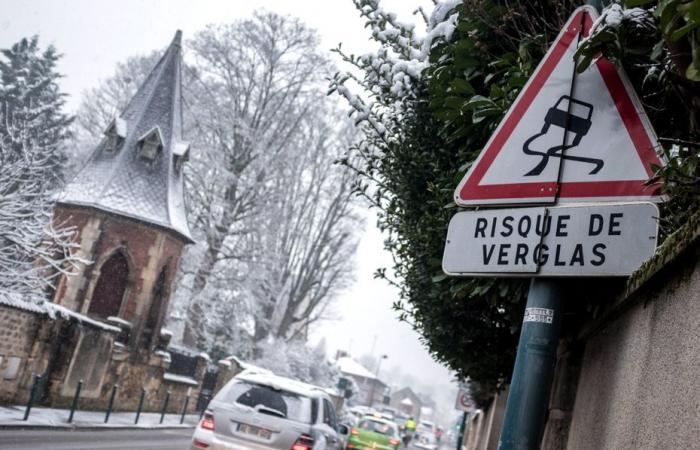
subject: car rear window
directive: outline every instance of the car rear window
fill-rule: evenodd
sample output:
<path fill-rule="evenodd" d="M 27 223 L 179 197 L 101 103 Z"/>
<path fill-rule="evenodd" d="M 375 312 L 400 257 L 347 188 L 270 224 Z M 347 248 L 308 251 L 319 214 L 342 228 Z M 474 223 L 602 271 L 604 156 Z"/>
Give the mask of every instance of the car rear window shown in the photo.
<path fill-rule="evenodd" d="M 222 401 L 241 404 L 255 409 L 262 414 L 266 414 L 304 423 L 311 423 L 311 398 L 273 387 L 261 384 L 252 383 L 244 381 L 237 381 L 232 384 Z"/>
<path fill-rule="evenodd" d="M 359 427 L 360 429 L 374 432 L 388 436 L 395 437 L 397 433 L 395 428 L 390 424 L 383 422 L 373 420 L 369 419 L 365 419 L 360 422 Z"/>
<path fill-rule="evenodd" d="M 431 424 L 423 422 L 420 422 L 418 426 L 418 430 L 424 432 L 431 432 L 433 431 L 433 427 Z"/>

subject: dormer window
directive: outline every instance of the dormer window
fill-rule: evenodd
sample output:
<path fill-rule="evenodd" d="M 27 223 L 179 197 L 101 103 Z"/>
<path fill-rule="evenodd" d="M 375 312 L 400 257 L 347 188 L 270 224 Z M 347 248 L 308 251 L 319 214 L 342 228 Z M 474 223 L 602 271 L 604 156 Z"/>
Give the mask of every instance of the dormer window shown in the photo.
<path fill-rule="evenodd" d="M 155 127 L 138 139 L 138 154 L 141 159 L 151 162 L 154 161 L 163 148 L 163 139 L 159 128 Z"/>
<path fill-rule="evenodd" d="M 126 121 L 120 118 L 115 118 L 110 123 L 104 133 L 106 137 L 105 148 L 104 146 L 106 152 L 111 153 L 117 150 L 126 137 L 127 131 L 127 125 Z"/>
<path fill-rule="evenodd" d="M 177 142 L 174 147 L 173 152 L 175 169 L 179 174 L 182 170 L 183 166 L 185 162 L 189 160 L 190 143 L 186 142 Z"/>

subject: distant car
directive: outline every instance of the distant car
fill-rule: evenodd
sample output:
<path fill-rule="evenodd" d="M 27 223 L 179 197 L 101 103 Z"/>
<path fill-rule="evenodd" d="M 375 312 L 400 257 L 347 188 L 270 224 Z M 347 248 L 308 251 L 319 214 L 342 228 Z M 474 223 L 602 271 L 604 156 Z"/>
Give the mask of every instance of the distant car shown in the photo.
<path fill-rule="evenodd" d="M 412 445 L 416 447 L 421 448 L 428 450 L 437 450 L 438 446 L 436 437 L 434 433 L 426 431 L 421 432 L 423 433 L 418 434 L 414 440 L 413 439 Z"/>
<path fill-rule="evenodd" d="M 213 399 L 193 435 L 190 450 L 206 449 L 211 450 L 310 450 L 316 445 L 333 450 L 342 450 L 343 443 L 337 430 L 336 412 L 328 394 L 320 388 L 271 374 L 259 373 L 241 373 L 229 381 Z"/>
<path fill-rule="evenodd" d="M 421 432 L 430 432 L 430 433 L 434 432 L 435 427 L 433 423 L 428 421 L 420 421 L 417 425 L 416 431 L 420 433 Z"/>
<path fill-rule="evenodd" d="M 396 450 L 400 449 L 401 443 L 398 427 L 394 422 L 379 417 L 371 416 L 366 416 L 360 420 L 357 426 L 350 429 L 350 433 L 347 439 L 347 450 L 359 449 Z"/>
<path fill-rule="evenodd" d="M 435 427 L 433 423 L 428 421 L 421 421 L 417 423 L 416 432 L 416 437 L 419 437 L 424 434 L 433 434 L 434 432 Z"/>

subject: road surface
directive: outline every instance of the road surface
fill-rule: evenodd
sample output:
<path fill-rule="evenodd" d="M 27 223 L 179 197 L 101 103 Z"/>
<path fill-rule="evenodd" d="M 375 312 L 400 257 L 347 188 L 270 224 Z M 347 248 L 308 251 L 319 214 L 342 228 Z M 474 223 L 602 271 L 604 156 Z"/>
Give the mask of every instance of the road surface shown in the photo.
<path fill-rule="evenodd" d="M 0 450 L 187 450 L 193 430 L 189 429 L 122 430 L 77 431 L 26 430 L 0 429 Z"/>
<path fill-rule="evenodd" d="M 0 429 L 0 450 L 188 450 L 193 429 L 120 430 L 79 431 L 53 430 L 24 430 Z M 409 446 L 407 450 L 424 450 L 417 447 Z M 448 448 L 443 446 L 443 450 Z"/>

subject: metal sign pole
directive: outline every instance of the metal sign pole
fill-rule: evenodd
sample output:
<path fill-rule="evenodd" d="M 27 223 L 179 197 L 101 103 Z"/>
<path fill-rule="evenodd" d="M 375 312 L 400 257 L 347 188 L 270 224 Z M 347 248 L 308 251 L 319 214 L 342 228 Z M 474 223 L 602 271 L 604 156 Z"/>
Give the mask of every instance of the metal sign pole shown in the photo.
<path fill-rule="evenodd" d="M 456 446 L 456 450 L 462 450 L 463 442 L 464 437 L 466 429 L 466 424 L 469 414 L 467 411 L 464 411 L 462 415 L 462 416 L 459 428 L 457 441 Z"/>
<path fill-rule="evenodd" d="M 544 422 L 545 413 L 547 409 L 561 326 L 562 300 L 562 281 L 543 278 L 533 278 L 530 287 L 510 389 L 507 401 L 501 437 L 499 443 L 499 450 L 530 450 L 539 448 Z"/>
<path fill-rule="evenodd" d="M 563 281 L 536 277 L 531 280 L 527 301 L 505 413 L 502 431 L 499 443 L 499 450 L 536 450 L 540 447 L 556 361 L 556 354 L 560 335 L 562 314 Z M 567 144 L 567 136 L 569 129 L 569 113 L 565 125 L 563 144 Z M 569 96 L 573 98 L 576 73 L 573 72 Z M 563 160 L 559 167 L 558 182 L 561 183 Z M 594 0 L 586 0 L 589 4 L 598 2 Z M 571 110 L 571 101 L 566 108 Z M 578 38 L 580 42 L 581 35 L 579 30 Z M 582 20 L 580 30 L 584 29 Z"/>

